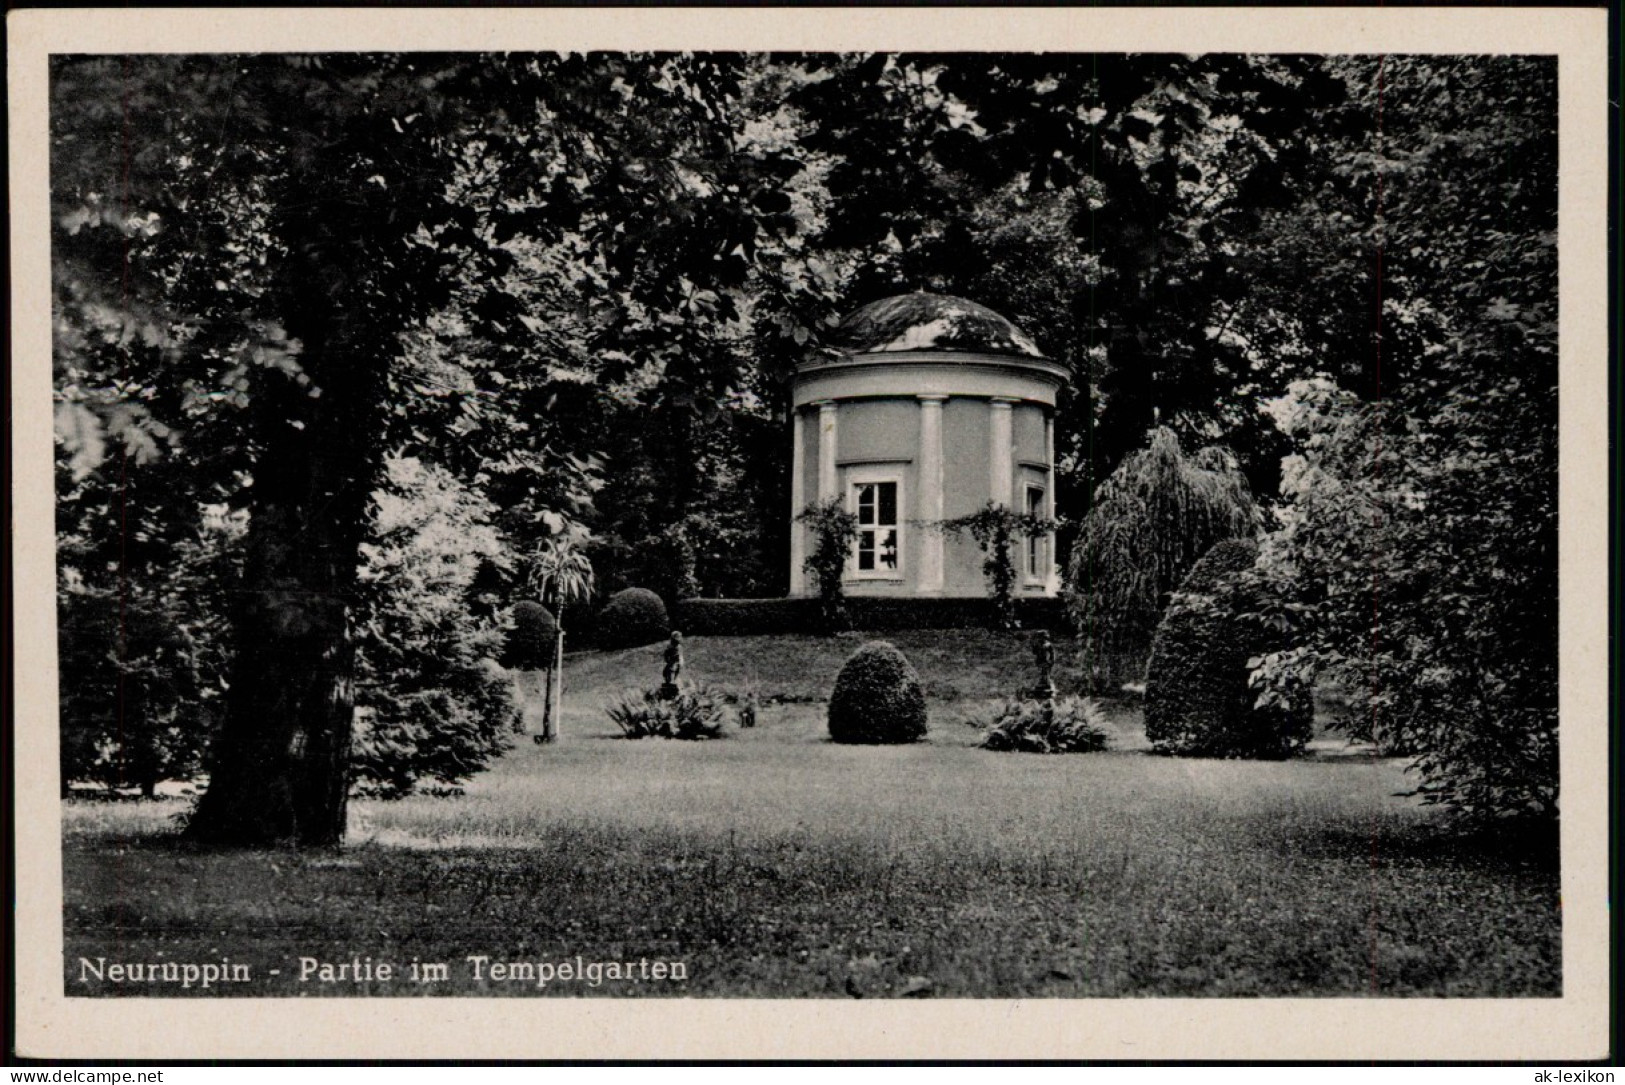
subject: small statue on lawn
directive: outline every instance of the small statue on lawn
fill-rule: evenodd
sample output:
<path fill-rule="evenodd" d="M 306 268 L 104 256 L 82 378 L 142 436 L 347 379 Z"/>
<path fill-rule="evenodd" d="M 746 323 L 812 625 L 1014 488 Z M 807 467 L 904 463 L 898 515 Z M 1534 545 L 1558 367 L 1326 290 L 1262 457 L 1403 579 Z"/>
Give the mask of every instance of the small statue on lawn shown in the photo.
<path fill-rule="evenodd" d="M 668 700 L 675 699 L 678 694 L 678 680 L 683 669 L 682 636 L 680 632 L 673 630 L 664 653 L 663 683 L 660 689 L 660 698 Z"/>
<path fill-rule="evenodd" d="M 1055 659 L 1055 652 L 1049 632 L 1045 631 L 1039 634 L 1034 643 L 1034 655 L 1039 674 L 1038 683 L 1034 691 L 1035 696 L 1046 701 L 1054 701 L 1057 692 L 1053 679 L 1053 670 Z"/>

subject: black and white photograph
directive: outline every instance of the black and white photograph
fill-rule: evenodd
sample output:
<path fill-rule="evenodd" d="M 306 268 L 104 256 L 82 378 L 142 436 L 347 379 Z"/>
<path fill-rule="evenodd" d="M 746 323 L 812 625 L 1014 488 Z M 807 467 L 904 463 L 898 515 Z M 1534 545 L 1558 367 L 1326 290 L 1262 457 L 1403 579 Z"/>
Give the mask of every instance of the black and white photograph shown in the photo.
<path fill-rule="evenodd" d="M 892 9 L 883 33 L 690 34 L 555 34 L 534 11 L 507 37 L 420 33 L 255 42 L 242 32 L 137 46 L 36 38 L 33 140 L 42 187 L 14 219 L 15 308 L 13 441 L 35 457 L 13 475 L 19 547 L 18 674 L 30 683 L 13 761 L 40 850 L 46 968 L 27 992 L 73 1021 L 135 1024 L 55 1035 L 69 1051 L 162 1050 L 158 1010 L 188 1052 L 475 1055 L 466 1032 L 311 1041 L 269 1023 L 355 1010 L 376 1022 L 510 1021 L 498 1049 L 536 1057 L 816 1052 L 826 1057 L 1131 1057 L 1283 1051 L 1469 1058 L 1518 1049 L 1598 1058 L 1606 1031 L 1606 408 L 1600 152 L 1599 11 L 1567 13 L 1524 35 L 1467 8 L 1441 20 L 1500 45 L 1433 36 L 1415 10 L 1327 37 L 1152 32 L 1123 47 L 1126 11 L 996 26 L 997 11 Z"/>

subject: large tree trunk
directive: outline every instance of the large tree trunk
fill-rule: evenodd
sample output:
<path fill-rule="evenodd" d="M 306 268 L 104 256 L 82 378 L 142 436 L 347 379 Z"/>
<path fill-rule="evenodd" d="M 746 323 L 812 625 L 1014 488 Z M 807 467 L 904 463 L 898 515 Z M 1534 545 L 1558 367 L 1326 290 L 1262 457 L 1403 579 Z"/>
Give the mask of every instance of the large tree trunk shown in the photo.
<path fill-rule="evenodd" d="M 264 372 L 256 408 L 261 440 L 243 582 L 235 612 L 235 649 L 226 718 L 212 755 L 209 785 L 192 816 L 187 835 L 202 842 L 227 846 L 338 845 L 345 835 L 352 735 L 354 652 L 348 616 L 376 465 L 381 345 L 346 333 L 344 315 L 322 293 L 327 270 L 314 260 L 304 262 L 306 289 L 296 289 L 288 331 L 304 345 L 298 360 L 308 385 L 274 369 Z"/>
<path fill-rule="evenodd" d="M 189 836 L 207 843 L 246 846 L 275 844 L 336 845 L 342 841 L 346 825 L 351 737 L 353 653 L 344 600 L 330 591 L 302 591 L 290 583 L 280 587 L 248 588 L 238 620 L 237 649 L 226 719 L 213 754 L 209 785 L 190 821 Z"/>

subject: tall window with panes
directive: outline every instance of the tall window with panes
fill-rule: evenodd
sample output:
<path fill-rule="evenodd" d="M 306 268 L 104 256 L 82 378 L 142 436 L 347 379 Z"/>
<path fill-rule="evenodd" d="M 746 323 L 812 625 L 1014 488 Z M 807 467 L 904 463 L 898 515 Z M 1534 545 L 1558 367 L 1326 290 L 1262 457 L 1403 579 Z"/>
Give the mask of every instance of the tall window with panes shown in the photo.
<path fill-rule="evenodd" d="M 1026 576 L 1029 581 L 1040 581 L 1046 577 L 1048 570 L 1043 567 L 1045 537 L 1039 533 L 1026 536 Z M 1029 517 L 1038 518 L 1045 516 L 1045 491 L 1041 486 L 1027 485 L 1025 495 L 1025 511 Z"/>
<path fill-rule="evenodd" d="M 899 485 L 897 480 L 856 480 L 852 487 L 852 501 L 857 520 L 858 535 L 853 563 L 855 575 L 860 578 L 896 578 L 901 572 L 901 526 L 899 518 Z"/>

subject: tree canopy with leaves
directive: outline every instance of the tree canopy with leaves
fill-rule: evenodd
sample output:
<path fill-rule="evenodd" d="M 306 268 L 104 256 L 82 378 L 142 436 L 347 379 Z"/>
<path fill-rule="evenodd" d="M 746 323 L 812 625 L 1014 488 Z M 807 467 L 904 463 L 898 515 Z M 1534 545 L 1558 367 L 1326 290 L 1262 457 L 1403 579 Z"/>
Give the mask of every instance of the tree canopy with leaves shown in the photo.
<path fill-rule="evenodd" d="M 750 163 L 730 150 L 725 115 L 739 87 L 739 58 L 629 57 L 358 56 L 59 59 L 53 78 L 53 170 L 57 220 L 57 381 L 63 453 L 80 474 L 95 469 L 108 437 L 122 442 L 121 463 L 155 461 L 215 425 L 232 427 L 236 473 L 198 472 L 250 511 L 234 623 L 234 663 L 224 722 L 212 753 L 210 786 L 190 823 L 195 838 L 226 843 L 336 843 L 344 829 L 356 664 L 351 615 L 371 499 L 386 449 L 433 455 L 485 487 L 513 516 L 578 510 L 592 490 L 588 450 L 553 444 L 585 421 L 546 410 L 575 386 L 659 372 L 712 399 L 725 357 L 711 344 L 733 321 L 758 231 L 789 231 L 794 223 L 740 175 Z"/>
<path fill-rule="evenodd" d="M 767 595 L 784 592 L 790 527 L 787 373 L 857 305 L 919 287 L 973 298 L 1010 317 L 1076 375 L 1058 411 L 1056 495 L 1087 641 L 1130 677 L 1167 593 L 1212 540 L 1273 527 L 1260 566 L 1294 604 L 1301 652 L 1271 654 L 1258 677 L 1328 667 L 1372 692 L 1366 730 L 1422 753 L 1426 793 L 1453 806 L 1497 809 L 1515 776 L 1537 781 L 1513 805 L 1549 806 L 1555 708 L 1555 67 L 1540 59 L 1003 54 L 728 54 L 63 56 L 52 60 L 53 303 L 65 772 L 141 784 L 208 760 L 211 783 L 190 824 L 199 840 L 331 844 L 343 837 L 357 702 L 461 689 L 433 713 L 470 722 L 497 710 L 472 675 L 513 601 L 543 589 L 530 558 L 562 538 L 594 569 L 597 591 L 649 586 L 670 595 Z M 400 652 L 443 652 L 466 678 L 406 688 Z M 379 639 L 425 590 L 451 626 Z M 437 571 L 446 530 L 480 543 Z M 117 704 L 145 705 L 142 726 L 116 727 Z"/>
<path fill-rule="evenodd" d="M 1336 152 L 1313 199 L 1279 224 L 1282 248 L 1304 263 L 1297 318 L 1287 321 L 1280 281 L 1258 295 L 1260 333 L 1290 338 L 1327 359 L 1322 374 L 1292 385 L 1270 410 L 1293 444 L 1283 471 L 1283 528 L 1264 550 L 1268 567 L 1302 605 L 1301 653 L 1272 658 L 1264 677 L 1291 680 L 1301 667 L 1315 665 L 1339 677 L 1356 698 L 1352 729 L 1415 756 L 1423 796 L 1470 817 L 1557 814 L 1557 226 L 1556 65 L 1550 58 L 1354 58 L 1337 65 L 1352 91 L 1350 105 L 1330 118 Z"/>

